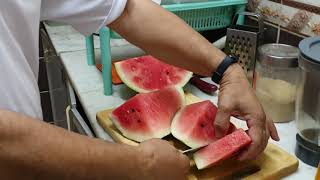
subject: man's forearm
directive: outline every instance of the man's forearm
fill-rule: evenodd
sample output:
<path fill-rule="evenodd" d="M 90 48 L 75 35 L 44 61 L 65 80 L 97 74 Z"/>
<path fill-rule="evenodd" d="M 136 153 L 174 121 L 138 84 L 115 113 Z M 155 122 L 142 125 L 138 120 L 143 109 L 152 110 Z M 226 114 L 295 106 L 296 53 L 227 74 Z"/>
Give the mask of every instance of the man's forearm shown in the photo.
<path fill-rule="evenodd" d="M 129 174 L 132 178 L 137 172 L 138 162 L 138 155 L 137 148 L 129 146 L 112 143 L 108 143 L 100 140 L 90 138 L 73 133 L 68 132 L 64 130 L 30 118 L 6 111 L 0 110 L 0 175 L 1 179 L 90 179 L 127 179 Z"/>
<path fill-rule="evenodd" d="M 173 14 L 168 12 L 150 0 L 128 0 L 127 5 L 123 13 L 116 21 L 109 25 L 109 26 L 120 34 L 129 41 L 145 50 L 148 53 L 171 64 L 190 70 L 201 75 L 210 76 L 224 58 L 226 54 L 214 47 L 204 38 L 190 27 L 183 21 Z"/>

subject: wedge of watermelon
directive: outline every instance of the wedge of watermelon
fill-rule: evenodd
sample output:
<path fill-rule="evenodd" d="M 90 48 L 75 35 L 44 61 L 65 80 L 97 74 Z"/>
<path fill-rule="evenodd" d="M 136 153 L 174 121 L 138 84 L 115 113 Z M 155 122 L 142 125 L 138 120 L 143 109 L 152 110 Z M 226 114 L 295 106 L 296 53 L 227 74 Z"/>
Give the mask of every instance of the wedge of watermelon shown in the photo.
<path fill-rule="evenodd" d="M 173 136 L 192 148 L 196 148 L 204 146 L 209 144 L 217 140 L 213 124 L 217 113 L 217 108 L 210 100 L 205 101 L 188 105 L 182 108 L 175 116 L 171 126 L 171 132 Z M 230 123 L 230 127 L 228 133 L 229 133 L 235 130 L 235 126 Z"/>
<path fill-rule="evenodd" d="M 170 134 L 170 129 L 172 120 L 175 114 L 184 104 L 185 99 L 183 89 L 174 87 L 169 87 L 161 90 L 149 93 L 142 93 L 137 95 L 130 99 L 119 107 L 114 110 L 110 115 L 110 117 L 117 128 L 123 135 L 130 139 L 140 142 L 150 139 L 155 138 L 162 138 Z"/>
<path fill-rule="evenodd" d="M 238 129 L 232 133 L 214 142 L 209 145 L 198 151 L 193 155 L 195 163 L 198 169 L 202 169 L 210 167 L 217 164 L 222 161 L 232 157 L 236 153 L 240 151 L 240 150 L 248 145 L 252 142 L 251 139 L 246 133 L 243 129 Z"/>
<path fill-rule="evenodd" d="M 161 89 L 167 87 L 171 86 L 182 87 L 189 81 L 192 76 L 192 73 L 186 70 L 169 65 L 162 62 L 151 56 L 141 56 L 143 57 L 134 58 L 119 62 L 115 63 L 115 66 L 120 78 L 127 86 L 136 91 L 145 93 Z"/>

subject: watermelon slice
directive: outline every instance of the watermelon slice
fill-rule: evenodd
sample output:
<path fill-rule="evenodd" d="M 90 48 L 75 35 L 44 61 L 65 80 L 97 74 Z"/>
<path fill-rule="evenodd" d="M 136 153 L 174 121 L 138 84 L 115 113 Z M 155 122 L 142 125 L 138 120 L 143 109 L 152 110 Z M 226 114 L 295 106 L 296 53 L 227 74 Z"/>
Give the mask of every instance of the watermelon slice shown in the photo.
<path fill-rule="evenodd" d="M 169 87 L 158 91 L 147 93 L 142 93 L 137 95 L 130 99 L 119 107 L 114 110 L 110 115 L 110 117 L 117 128 L 123 135 L 130 139 L 140 142 L 150 139 L 155 138 L 162 138 L 170 134 L 170 129 L 172 120 L 175 114 L 184 104 L 185 99 L 183 89 L 174 87 Z"/>
<path fill-rule="evenodd" d="M 232 133 L 214 142 L 209 145 L 198 151 L 193 155 L 194 159 L 195 162 L 198 169 L 202 169 L 210 167 L 217 164 L 218 163 L 231 157 L 241 150 L 243 148 L 248 145 L 252 142 L 251 139 L 246 133 L 243 129 L 238 129 Z"/>
<path fill-rule="evenodd" d="M 215 119 L 217 111 L 217 108 L 211 101 L 207 100 L 205 101 L 196 103 L 188 105 L 183 108 L 176 114 L 171 126 L 171 132 L 173 136 L 192 148 L 196 148 L 204 146 L 209 144 L 217 140 L 214 129 L 213 123 Z M 229 133 L 235 130 L 235 126 L 230 123 Z"/>
<path fill-rule="evenodd" d="M 151 56 L 141 56 L 143 57 L 134 58 L 119 62 L 115 63 L 115 66 L 120 78 L 127 86 L 136 91 L 145 93 L 161 89 L 166 87 L 173 86 L 182 87 L 189 81 L 192 76 L 192 72 L 166 64 L 162 62 Z"/>
<path fill-rule="evenodd" d="M 116 85 L 121 84 L 123 83 L 120 78 L 117 72 L 116 72 L 114 63 L 112 63 L 112 83 Z M 102 72 L 103 66 L 102 64 L 96 64 L 97 69 L 101 72 Z"/>

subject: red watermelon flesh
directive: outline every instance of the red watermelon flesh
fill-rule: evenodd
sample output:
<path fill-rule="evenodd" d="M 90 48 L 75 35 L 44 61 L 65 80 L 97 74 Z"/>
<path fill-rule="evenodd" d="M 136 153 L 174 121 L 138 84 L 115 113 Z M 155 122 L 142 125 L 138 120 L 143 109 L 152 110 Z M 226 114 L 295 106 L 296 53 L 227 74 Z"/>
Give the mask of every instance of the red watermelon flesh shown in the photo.
<path fill-rule="evenodd" d="M 192 73 L 186 70 L 169 65 L 162 62 L 151 56 L 141 56 L 143 57 L 134 58 L 123 61 L 115 63 L 115 66 L 121 80 L 128 86 L 132 89 L 138 92 L 144 92 L 144 93 L 153 91 L 161 89 L 166 87 L 173 86 L 182 87 L 189 81 L 192 76 Z"/>
<path fill-rule="evenodd" d="M 216 141 L 217 139 L 215 135 L 215 132 L 213 124 L 217 113 L 217 108 L 211 101 L 207 100 L 208 101 L 204 101 L 188 105 L 183 108 L 176 114 L 171 126 L 171 132 L 173 136 L 192 148 L 196 148 L 207 145 L 212 142 Z M 235 129 L 234 125 L 230 123 L 229 133 Z"/>
<path fill-rule="evenodd" d="M 202 149 L 198 151 L 193 155 L 194 159 L 195 162 L 198 169 L 202 169 L 210 167 L 232 157 L 233 156 L 243 148 L 250 144 L 252 141 L 251 139 L 246 133 L 243 129 L 238 129 L 232 133 L 210 144 Z"/>
<path fill-rule="evenodd" d="M 110 116 L 113 122 L 119 131 L 125 136 L 130 139 L 140 142 L 150 139 L 155 138 L 162 138 L 170 134 L 170 128 L 172 120 L 176 112 L 183 106 L 184 102 L 184 94 L 182 88 L 170 87 L 161 90 L 149 93 L 142 93 L 137 95 L 130 99 L 112 112 Z"/>

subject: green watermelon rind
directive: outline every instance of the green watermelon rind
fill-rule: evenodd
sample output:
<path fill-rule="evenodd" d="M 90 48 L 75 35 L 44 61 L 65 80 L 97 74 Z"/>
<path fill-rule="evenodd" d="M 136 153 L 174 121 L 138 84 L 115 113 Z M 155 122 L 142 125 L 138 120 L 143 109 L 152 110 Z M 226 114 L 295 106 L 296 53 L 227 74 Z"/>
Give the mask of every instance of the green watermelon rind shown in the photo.
<path fill-rule="evenodd" d="M 146 93 L 154 91 L 157 91 L 155 90 L 147 90 L 139 87 L 135 85 L 135 83 L 131 81 L 127 78 L 126 77 L 126 73 L 124 72 L 123 71 L 121 67 L 121 62 L 117 62 L 116 64 L 115 62 L 115 68 L 120 78 L 123 82 L 125 84 L 130 88 L 135 91 L 141 93 Z M 193 74 L 192 72 L 188 71 L 184 79 L 179 83 L 175 85 L 173 85 L 177 87 L 178 88 L 183 88 L 189 81 L 192 78 Z"/>
<path fill-rule="evenodd" d="M 118 121 L 118 118 L 116 117 L 111 113 L 109 116 L 116 128 L 120 131 L 122 135 L 129 139 L 137 142 L 141 142 L 148 139 L 146 138 L 148 137 L 142 137 L 142 135 L 131 133 L 133 132 L 128 132 L 123 128 L 122 127 Z"/>
<path fill-rule="evenodd" d="M 171 122 L 170 124 L 168 128 L 169 129 L 164 130 L 152 135 L 147 135 L 145 136 L 138 133 L 129 132 L 124 129 L 120 124 L 118 118 L 114 116 L 112 112 L 109 115 L 109 117 L 115 126 L 121 133 L 124 136 L 129 139 L 137 142 L 141 142 L 155 138 L 160 138 L 160 139 L 171 134 Z M 185 97 L 185 95 L 183 89 L 179 87 L 175 87 L 179 94 L 181 99 L 181 107 L 184 107 L 186 102 Z"/>

